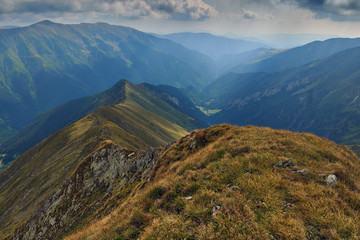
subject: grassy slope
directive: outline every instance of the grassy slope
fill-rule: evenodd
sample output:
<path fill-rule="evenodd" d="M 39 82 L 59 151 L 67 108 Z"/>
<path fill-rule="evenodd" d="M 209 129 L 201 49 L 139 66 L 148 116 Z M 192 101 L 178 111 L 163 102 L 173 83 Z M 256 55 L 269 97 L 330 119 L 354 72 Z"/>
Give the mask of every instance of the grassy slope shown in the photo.
<path fill-rule="evenodd" d="M 67 238 L 68 240 L 89 239 L 261 239 L 358 239 L 360 235 L 359 223 L 360 219 L 360 159 L 347 148 L 310 134 L 302 134 L 256 127 L 236 127 L 224 124 L 201 130 L 197 130 L 173 144 L 158 161 L 150 181 L 140 193 L 138 188 L 112 213 L 103 219 L 95 222 L 78 233 Z M 325 177 L 333 173 L 339 179 L 334 188 L 325 185 Z M 296 167 L 291 168 L 274 167 L 275 163 L 291 158 Z M 308 168 L 309 173 L 299 174 L 292 170 Z M 189 195 L 192 199 L 186 200 Z"/>
<path fill-rule="evenodd" d="M 167 89 L 163 90 L 159 87 L 155 87 L 147 84 L 143 84 L 141 85 L 131 85 L 131 88 L 128 88 L 127 93 L 127 98 L 130 99 L 146 109 L 158 115 L 163 117 L 171 122 L 183 127 L 188 130 L 192 130 L 196 128 L 209 126 L 207 124 L 187 115 L 186 114 L 186 110 L 190 110 L 174 104 L 170 105 L 170 102 L 164 100 L 156 93 L 163 93 L 167 94 Z M 176 100 L 178 100 L 180 105 L 185 105 L 180 98 Z M 193 107 L 193 104 L 189 104 L 188 108 L 189 107 Z"/>
<path fill-rule="evenodd" d="M 212 78 L 212 62 L 208 57 L 165 39 L 160 39 L 130 28 L 109 25 L 102 23 L 65 25 L 44 21 L 27 27 L 4 30 L 0 30 L 0 116 L 11 129 L 18 130 L 33 119 L 38 114 L 53 107 L 73 99 L 88 95 L 110 87 L 120 78 L 127 78 L 137 83 L 146 82 L 158 84 L 166 84 L 175 86 L 204 85 Z M 8 137 L 11 132 L 0 132 L 0 139 Z"/>
<path fill-rule="evenodd" d="M 131 149 L 144 149 L 150 146 L 163 146 L 187 133 L 184 129 L 145 109 L 135 102 L 128 99 L 112 106 L 102 107 L 94 112 L 62 130 L 57 132 L 22 155 L 7 169 L 0 176 L 0 225 L 2 234 L 8 233 L 28 218 L 42 200 L 60 186 L 81 160 L 98 147 L 105 140 L 111 140 L 123 147 Z M 162 108 L 158 108 L 159 113 Z"/>
<path fill-rule="evenodd" d="M 4 164 L 8 164 L 12 161 L 19 155 L 37 144 L 53 133 L 73 123 L 100 107 L 115 104 L 125 99 L 125 84 L 131 84 L 125 80 L 121 80 L 111 88 L 103 92 L 71 101 L 61 105 L 38 116 L 37 118 L 6 141 L 0 144 L 0 152 L 6 156 L 0 158 Z"/>
<path fill-rule="evenodd" d="M 359 80 L 360 72 L 358 68 L 359 64 L 360 48 L 358 47 L 338 53 L 327 58 L 295 69 L 274 73 L 264 73 L 230 74 L 212 84 L 207 90 L 210 96 L 215 99 L 210 107 L 224 109 L 211 117 L 213 123 L 219 123 L 226 122 L 241 125 L 253 125 L 287 129 L 294 131 L 311 132 L 319 136 L 325 137 L 343 144 L 359 144 L 359 103 L 360 89 Z"/>
<path fill-rule="evenodd" d="M 29 125 L 23 129 L 13 137 L 0 145 L 0 153 L 6 155 L 0 156 L 0 160 L 7 165 L 13 161 L 17 156 L 29 149 L 53 133 L 63 128 L 85 116 L 96 109 L 102 106 L 106 106 L 118 103 L 126 99 L 131 100 L 146 109 L 188 130 L 207 126 L 205 124 L 193 118 L 188 116 L 182 112 L 193 106 L 189 104 L 184 108 L 180 108 L 176 105 L 170 106 L 170 104 L 160 98 L 162 90 L 158 89 L 154 86 L 148 84 L 144 85 L 139 85 L 133 84 L 125 80 L 121 80 L 111 88 L 98 94 L 71 101 L 47 112 L 41 115 Z M 183 100 L 179 99 L 180 106 L 184 106 Z M 0 165 L 0 172 L 2 168 Z"/>

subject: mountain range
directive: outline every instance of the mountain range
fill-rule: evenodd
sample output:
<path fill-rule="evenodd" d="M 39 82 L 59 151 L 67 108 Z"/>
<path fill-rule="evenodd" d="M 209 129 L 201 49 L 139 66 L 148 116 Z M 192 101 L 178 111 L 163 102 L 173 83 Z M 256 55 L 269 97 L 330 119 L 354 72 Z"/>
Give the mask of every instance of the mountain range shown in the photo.
<path fill-rule="evenodd" d="M 43 21 L 28 27 L 0 30 L 0 141 L 4 140 L 33 120 L 36 115 L 58 105 L 79 97 L 93 94 L 110 87 L 122 78 L 130 79 L 135 83 L 146 82 L 156 84 L 163 84 L 181 87 L 185 87 L 189 85 L 204 86 L 212 80 L 214 66 L 211 59 L 197 52 L 187 49 L 176 43 L 149 35 L 130 28 L 109 25 L 104 23 L 68 25 L 54 23 L 49 21 Z"/>
<path fill-rule="evenodd" d="M 359 67 L 360 46 L 337 53 L 327 58 L 310 63 L 301 67 L 274 73 L 251 73 L 239 74 L 231 73 L 210 84 L 205 91 L 212 101 L 208 108 L 218 108 L 223 110 L 211 116 L 212 123 L 225 122 L 241 125 L 251 124 L 261 126 L 267 126 L 275 128 L 283 128 L 295 131 L 310 132 L 344 144 L 359 144 L 359 112 L 360 106 L 358 100 L 360 93 L 359 79 L 360 75 Z"/>
<path fill-rule="evenodd" d="M 199 119 L 206 117 L 196 108 L 187 97 L 183 95 L 174 88 L 170 87 L 156 87 L 149 84 L 135 85 L 125 80 L 121 80 L 110 89 L 100 93 L 68 102 L 40 115 L 32 122 L 12 137 L 0 145 L 0 150 L 1 154 L 0 161 L 1 165 L 0 170 L 6 167 L 18 156 L 59 130 L 77 121 L 101 107 L 106 107 L 124 102 L 131 101 L 148 110 L 188 130 L 197 128 L 206 127 L 207 123 Z"/>
<path fill-rule="evenodd" d="M 59 116 L 72 105 L 74 113 L 79 114 L 80 106 L 101 106 L 72 124 L 54 133 L 43 141 L 21 155 L 7 168 L 0 175 L 0 213 L 0 232 L 6 232 L 24 222 L 30 215 L 41 201 L 45 199 L 53 190 L 58 188 L 68 178 L 83 159 L 96 150 L 110 142 L 118 144 L 129 151 L 133 151 L 141 149 L 146 150 L 150 147 L 156 147 L 165 146 L 169 143 L 185 135 L 187 131 L 175 123 L 193 128 L 197 126 L 193 119 L 175 109 L 155 95 L 142 85 L 135 85 L 123 80 L 109 90 L 91 97 L 68 103 L 43 116 L 44 121 L 39 121 L 39 127 L 29 133 L 25 140 L 35 137 L 47 130 L 54 116 Z M 106 106 L 104 103 L 112 104 Z M 57 126 L 63 124 L 59 122 Z"/>
<path fill-rule="evenodd" d="M 212 34 L 206 33 L 193 33 L 185 32 L 183 33 L 176 33 L 164 35 L 161 35 L 161 37 L 171 40 L 180 44 L 190 49 L 195 50 L 201 53 L 210 57 L 214 60 L 216 60 L 225 55 L 230 54 L 236 54 L 253 50 L 260 48 L 272 48 L 265 44 L 260 42 L 244 40 L 240 39 L 229 38 L 221 36 L 217 36 Z"/>
<path fill-rule="evenodd" d="M 332 39 L 314 42 L 291 49 L 274 49 L 261 43 L 197 33 L 181 33 L 164 36 L 155 36 L 129 28 L 100 23 L 92 24 L 60 24 L 44 21 L 28 27 L 0 30 L 0 173 L 0 239 L 294 239 L 360 239 L 360 158 L 346 144 L 356 150 L 360 148 L 360 39 Z"/>
<path fill-rule="evenodd" d="M 236 72 L 237 68 L 241 68 L 239 66 L 245 66 L 250 65 L 248 66 L 256 65 L 258 61 L 259 62 L 263 62 L 266 59 L 287 50 L 277 49 L 258 48 L 258 49 L 253 50 L 245 52 L 234 54 L 228 54 L 224 55 L 216 60 L 215 62 L 217 67 L 217 72 L 220 76 L 229 72 Z M 252 72 L 252 69 L 248 70 Z"/>
<path fill-rule="evenodd" d="M 309 43 L 303 46 L 298 47 L 279 52 L 279 53 L 264 59 L 260 61 L 256 61 L 241 63 L 237 66 L 230 69 L 229 72 L 247 73 L 250 72 L 276 72 L 287 69 L 301 66 L 310 62 L 328 57 L 338 52 L 348 49 L 360 46 L 360 39 L 358 38 L 350 39 L 334 38 L 323 41 L 317 41 Z"/>

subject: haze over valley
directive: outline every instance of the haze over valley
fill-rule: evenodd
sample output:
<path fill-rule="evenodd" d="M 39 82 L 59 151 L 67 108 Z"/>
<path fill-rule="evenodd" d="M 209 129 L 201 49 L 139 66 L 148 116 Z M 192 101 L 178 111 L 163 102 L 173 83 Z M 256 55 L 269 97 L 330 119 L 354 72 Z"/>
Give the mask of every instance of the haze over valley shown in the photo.
<path fill-rule="evenodd" d="M 356 0 L 338 1 L 287 0 L 281 1 L 189 0 L 53 1 L 0 0 L 0 239 L 360 239 L 360 69 L 360 5 Z"/>

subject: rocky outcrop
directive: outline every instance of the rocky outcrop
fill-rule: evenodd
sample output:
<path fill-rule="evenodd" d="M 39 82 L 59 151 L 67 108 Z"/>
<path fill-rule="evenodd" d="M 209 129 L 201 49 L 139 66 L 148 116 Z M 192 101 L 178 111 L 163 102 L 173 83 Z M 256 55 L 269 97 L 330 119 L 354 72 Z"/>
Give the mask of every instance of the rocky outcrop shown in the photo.
<path fill-rule="evenodd" d="M 337 179 L 336 175 L 332 174 L 328 175 L 325 181 L 327 186 L 332 187 L 334 187 L 337 181 Z"/>
<path fill-rule="evenodd" d="M 139 181 L 147 179 L 160 153 L 159 149 L 150 149 L 146 152 L 142 151 L 129 151 L 111 143 L 107 143 L 104 147 L 93 153 L 81 162 L 68 180 L 67 179 L 60 189 L 46 199 L 23 227 L 16 230 L 11 239 L 52 239 L 60 236 L 70 231 L 80 223 L 87 217 L 92 214 L 102 206 L 106 200 L 114 194 L 114 189 L 131 184 L 135 181 Z"/>
<path fill-rule="evenodd" d="M 294 163 L 293 163 L 291 158 L 288 159 L 284 161 L 281 161 L 275 164 L 274 167 L 280 167 L 284 168 L 293 167 L 295 166 Z"/>

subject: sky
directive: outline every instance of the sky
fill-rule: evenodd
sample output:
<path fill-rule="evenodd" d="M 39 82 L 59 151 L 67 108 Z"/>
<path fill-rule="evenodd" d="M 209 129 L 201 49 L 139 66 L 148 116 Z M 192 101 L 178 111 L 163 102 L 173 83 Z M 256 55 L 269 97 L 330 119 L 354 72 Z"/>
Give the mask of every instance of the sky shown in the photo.
<path fill-rule="evenodd" d="M 252 36 L 268 34 L 317 34 L 334 35 L 344 37 L 360 37 L 360 0 L 105 0 L 101 1 L 95 0 L 0 0 L 0 26 L 25 26 L 46 19 L 59 23 L 106 22 L 112 24 L 133 27 L 145 32 L 168 33 L 184 31 L 209 32 L 216 34 L 228 34 L 246 36 Z"/>

